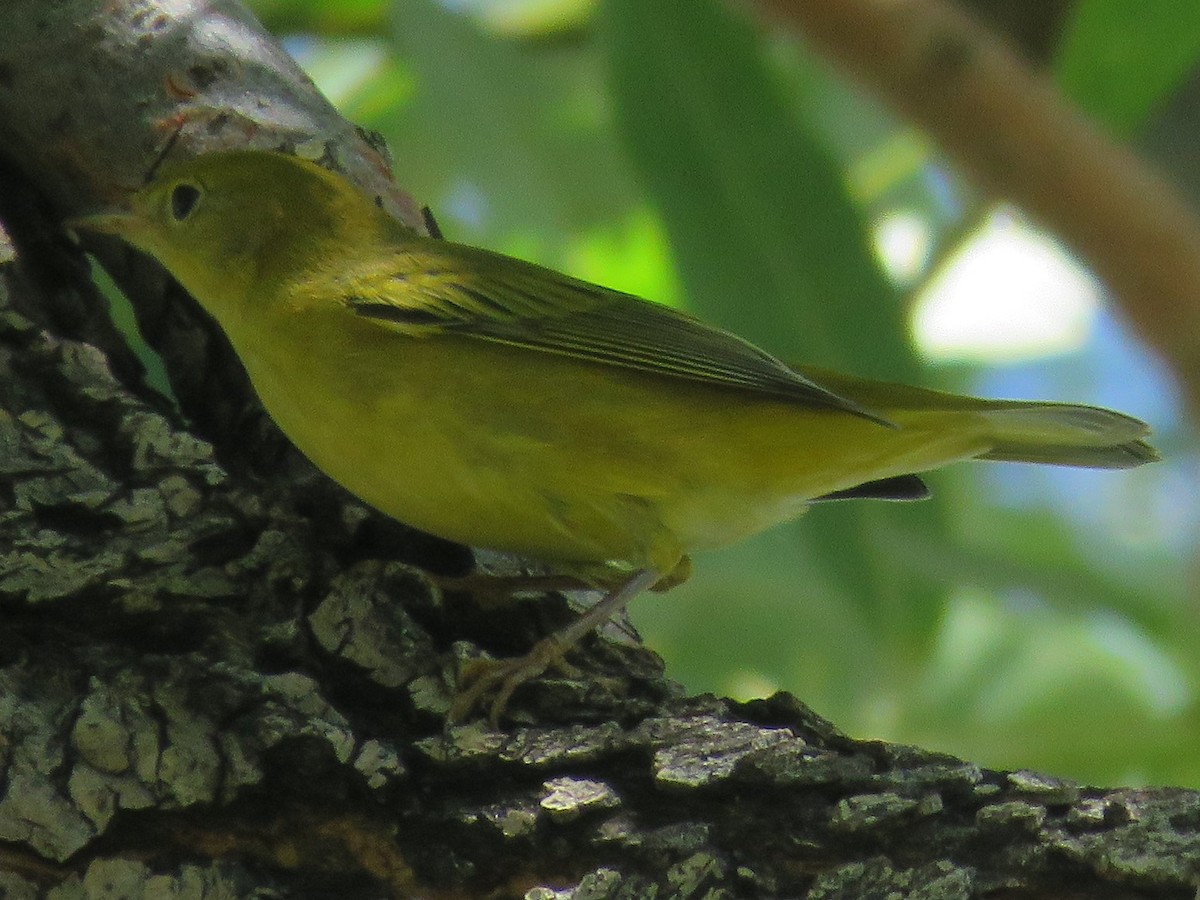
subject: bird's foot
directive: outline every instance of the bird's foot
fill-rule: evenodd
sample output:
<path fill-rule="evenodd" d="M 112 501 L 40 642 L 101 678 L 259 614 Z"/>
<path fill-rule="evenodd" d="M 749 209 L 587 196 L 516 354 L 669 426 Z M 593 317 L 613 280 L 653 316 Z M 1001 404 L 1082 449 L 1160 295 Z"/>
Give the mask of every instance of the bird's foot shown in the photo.
<path fill-rule="evenodd" d="M 484 659 L 474 660 L 465 666 L 460 679 L 461 689 L 452 702 L 448 717 L 450 723 L 462 722 L 491 697 L 488 707 L 488 719 L 493 728 L 497 727 L 514 692 L 523 684 L 538 677 L 552 667 L 568 677 L 577 678 L 583 673 L 564 659 L 571 646 L 560 641 L 557 635 L 551 635 L 539 641 L 525 656 L 501 660 Z"/>
<path fill-rule="evenodd" d="M 463 674 L 462 681 L 465 685 L 452 703 L 448 716 L 450 722 L 461 722 L 480 706 L 486 697 L 493 695 L 489 710 L 489 720 L 493 727 L 497 726 L 515 690 L 526 682 L 538 677 L 551 667 L 569 667 L 563 658 L 582 638 L 623 610 L 632 598 L 660 580 L 661 576 L 654 569 L 641 569 L 629 576 L 619 588 L 615 589 L 573 623 L 537 642 L 525 656 L 504 660 L 481 660 L 471 664 Z"/>

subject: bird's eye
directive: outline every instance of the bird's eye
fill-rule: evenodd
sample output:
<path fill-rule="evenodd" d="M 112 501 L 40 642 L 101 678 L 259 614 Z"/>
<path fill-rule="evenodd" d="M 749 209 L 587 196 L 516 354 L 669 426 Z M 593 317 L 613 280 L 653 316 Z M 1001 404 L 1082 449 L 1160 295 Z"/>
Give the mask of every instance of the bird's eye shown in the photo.
<path fill-rule="evenodd" d="M 176 222 L 182 222 L 190 215 L 195 208 L 200 197 L 200 190 L 193 185 L 184 183 L 173 188 L 170 197 L 171 213 Z"/>

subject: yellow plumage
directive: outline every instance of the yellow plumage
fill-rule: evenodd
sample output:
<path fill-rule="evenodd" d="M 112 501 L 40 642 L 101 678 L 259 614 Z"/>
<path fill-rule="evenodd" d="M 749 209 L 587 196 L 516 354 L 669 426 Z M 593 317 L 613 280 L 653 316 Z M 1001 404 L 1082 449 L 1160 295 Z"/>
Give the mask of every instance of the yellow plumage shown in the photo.
<path fill-rule="evenodd" d="M 1095 407 L 979 400 L 787 366 L 742 340 L 672 310 L 498 254 L 417 235 L 390 218 L 340 177 L 293 157 L 248 151 L 211 155 L 177 166 L 133 197 L 130 212 L 81 220 L 79 226 L 115 232 L 157 257 L 215 318 L 229 337 L 268 411 L 284 431 L 321 469 L 366 501 L 398 519 L 449 539 L 576 565 L 616 564 L 635 573 L 626 594 L 671 574 L 691 551 L 726 545 L 802 512 L 809 500 L 966 459 L 989 458 L 1115 468 L 1154 460 L 1143 422 Z M 562 653 L 561 642 L 507 673 L 518 684 Z M 906 498 L 920 493 L 920 482 L 908 477 L 860 493 Z M 615 595 L 601 615 L 629 600 Z"/>

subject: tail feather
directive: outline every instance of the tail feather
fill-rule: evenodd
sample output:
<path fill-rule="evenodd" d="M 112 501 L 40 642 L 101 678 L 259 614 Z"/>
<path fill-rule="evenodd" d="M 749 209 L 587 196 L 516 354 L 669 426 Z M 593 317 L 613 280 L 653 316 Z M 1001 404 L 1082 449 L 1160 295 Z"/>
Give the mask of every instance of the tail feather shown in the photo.
<path fill-rule="evenodd" d="M 1131 468 L 1160 459 L 1157 451 L 1144 440 L 1151 431 L 1144 422 L 1118 412 L 1092 406 L 1032 401 L 987 400 L 844 375 L 804 366 L 800 371 L 807 377 L 830 390 L 903 426 L 905 413 L 942 413 L 969 416 L 982 426 L 992 448 L 976 458 L 1104 469 Z"/>
<path fill-rule="evenodd" d="M 1134 441 L 1109 447 L 1053 446 L 1012 443 L 998 444 L 995 450 L 976 457 L 985 460 L 1021 462 L 1101 469 L 1117 469 L 1134 468 L 1150 462 L 1158 461 L 1161 457 L 1153 447 L 1144 441 Z"/>
<path fill-rule="evenodd" d="M 981 413 L 989 426 L 994 442 L 992 449 L 979 459 L 1011 461 L 1106 469 L 1131 468 L 1160 459 L 1157 451 L 1142 439 L 1150 433 L 1147 424 L 1123 414 L 1095 407 L 1053 403 L 1029 403 L 1003 402 Z"/>

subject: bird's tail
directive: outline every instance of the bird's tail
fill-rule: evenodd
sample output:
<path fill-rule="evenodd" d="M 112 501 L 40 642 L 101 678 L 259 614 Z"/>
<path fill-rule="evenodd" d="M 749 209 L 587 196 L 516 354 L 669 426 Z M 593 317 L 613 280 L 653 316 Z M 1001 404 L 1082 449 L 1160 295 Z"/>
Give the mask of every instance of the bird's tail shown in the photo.
<path fill-rule="evenodd" d="M 1160 459 L 1157 451 L 1142 438 L 1149 434 L 1149 428 L 1141 421 L 1107 409 L 1079 405 L 1032 402 L 1018 405 L 1011 402 L 985 410 L 983 416 L 993 430 L 994 448 L 978 458 L 985 459 L 1109 469 L 1131 468 Z"/>
<path fill-rule="evenodd" d="M 901 424 L 907 413 L 954 412 L 971 414 L 987 434 L 991 448 L 976 458 L 1102 469 L 1131 468 L 1160 459 L 1157 451 L 1144 440 L 1151 430 L 1144 422 L 1112 410 L 1082 405 L 1028 401 L 986 400 L 844 375 L 804 366 L 801 373 L 834 393 Z"/>

